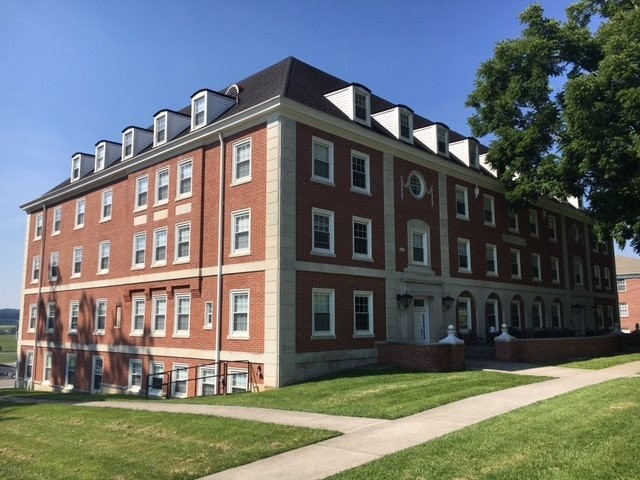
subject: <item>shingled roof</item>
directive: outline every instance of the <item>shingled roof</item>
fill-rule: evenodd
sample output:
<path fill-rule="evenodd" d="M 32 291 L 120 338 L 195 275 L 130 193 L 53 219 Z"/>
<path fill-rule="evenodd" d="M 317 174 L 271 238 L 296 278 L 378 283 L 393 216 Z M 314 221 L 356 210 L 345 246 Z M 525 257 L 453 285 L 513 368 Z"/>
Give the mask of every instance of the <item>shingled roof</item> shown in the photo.
<path fill-rule="evenodd" d="M 640 276 L 640 258 L 629 257 L 623 256 L 615 256 L 616 274 L 619 276 Z"/>

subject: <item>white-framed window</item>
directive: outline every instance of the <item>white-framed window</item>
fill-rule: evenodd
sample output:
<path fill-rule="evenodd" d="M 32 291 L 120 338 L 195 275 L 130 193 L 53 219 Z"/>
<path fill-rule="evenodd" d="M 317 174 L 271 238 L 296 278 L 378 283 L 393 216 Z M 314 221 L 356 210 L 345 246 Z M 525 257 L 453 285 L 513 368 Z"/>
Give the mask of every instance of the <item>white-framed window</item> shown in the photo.
<path fill-rule="evenodd" d="M 517 328 L 521 328 L 521 303 L 518 299 L 513 299 L 510 306 L 511 326 Z"/>
<path fill-rule="evenodd" d="M 151 362 L 150 367 L 150 383 L 148 387 L 148 391 L 149 395 L 157 396 L 161 396 L 163 391 L 163 383 L 166 381 L 163 374 L 164 370 L 164 362 Z"/>
<path fill-rule="evenodd" d="M 457 242 L 458 260 L 458 272 L 471 273 L 471 259 L 470 242 L 468 239 L 458 238 Z"/>
<path fill-rule="evenodd" d="M 612 289 L 611 288 L 611 271 L 609 267 L 604 267 L 604 287 L 608 290 Z"/>
<path fill-rule="evenodd" d="M 486 325 L 493 333 L 500 332 L 501 327 L 499 315 L 498 300 L 490 298 L 486 302 L 486 313 L 485 311 L 486 319 Z"/>
<path fill-rule="evenodd" d="M 483 195 L 484 219 L 484 224 L 490 226 L 495 226 L 495 208 L 494 197 L 490 195 L 484 194 Z"/>
<path fill-rule="evenodd" d="M 48 351 L 44 353 L 43 372 L 43 385 L 50 385 L 52 378 L 52 353 Z"/>
<path fill-rule="evenodd" d="M 34 240 L 38 240 L 42 237 L 43 229 L 43 216 L 44 215 L 40 214 L 35 217 L 35 219 Z"/>
<path fill-rule="evenodd" d="M 370 193 L 370 160 L 369 156 L 363 153 L 352 151 L 351 154 L 351 191 L 368 194 Z"/>
<path fill-rule="evenodd" d="M 96 301 L 95 323 L 94 326 L 94 334 L 104 334 L 106 329 L 107 305 L 107 300 L 101 300 Z"/>
<path fill-rule="evenodd" d="M 62 209 L 61 207 L 58 207 L 54 209 L 53 219 L 52 230 L 52 235 L 56 235 L 60 233 L 61 229 Z"/>
<path fill-rule="evenodd" d="M 110 241 L 104 241 L 99 244 L 99 257 L 98 274 L 105 274 L 109 272 L 110 258 Z"/>
<path fill-rule="evenodd" d="M 486 267 L 488 275 L 498 275 L 497 247 L 495 245 L 487 244 L 486 247 Z"/>
<path fill-rule="evenodd" d="M 361 260 L 372 260 L 372 227 L 371 220 L 359 217 L 352 217 L 353 252 L 353 258 Z"/>
<path fill-rule="evenodd" d="M 574 281 L 575 285 L 584 286 L 583 266 L 583 262 L 579 257 L 575 257 L 573 261 L 573 265 Z"/>
<path fill-rule="evenodd" d="M 252 144 L 251 139 L 247 139 L 233 145 L 233 168 L 232 181 L 234 184 L 247 182 L 251 180 L 251 170 L 252 148 Z"/>
<path fill-rule="evenodd" d="M 160 229 L 154 230 L 153 262 L 154 266 L 162 265 L 166 265 L 167 255 L 167 231 L 166 227 Z"/>
<path fill-rule="evenodd" d="M 47 307 L 46 328 L 47 333 L 52 333 L 54 332 L 57 314 L 57 306 L 56 302 L 49 302 Z"/>
<path fill-rule="evenodd" d="M 529 225 L 530 235 L 534 237 L 539 237 L 538 215 L 537 210 L 533 209 L 529 209 Z"/>
<path fill-rule="evenodd" d="M 59 252 L 52 252 L 50 256 L 49 271 L 49 280 L 53 282 L 58 281 L 59 271 Z"/>
<path fill-rule="evenodd" d="M 449 133 L 447 129 L 439 125 L 436 127 L 437 135 L 437 153 L 444 156 L 448 157 L 449 155 L 448 144 L 449 146 Z"/>
<path fill-rule="evenodd" d="M 334 150 L 333 143 L 319 138 L 313 137 L 312 142 L 312 180 L 333 185 L 334 181 Z"/>
<path fill-rule="evenodd" d="M 251 210 L 244 210 L 232 213 L 232 245 L 231 251 L 232 255 L 245 255 L 250 254 L 250 248 Z"/>
<path fill-rule="evenodd" d="M 103 378 L 103 373 L 104 361 L 101 356 L 94 355 L 92 358 L 91 386 L 91 393 L 100 393 L 102 388 Z"/>
<path fill-rule="evenodd" d="M 35 331 L 37 320 L 37 304 L 30 304 L 29 307 L 29 316 L 28 331 L 31 332 Z"/>
<path fill-rule="evenodd" d="M 73 388 L 75 383 L 76 363 L 76 354 L 67 354 L 66 360 L 65 383 L 65 388 Z"/>
<path fill-rule="evenodd" d="M 122 155 L 123 159 L 127 159 L 133 155 L 133 131 L 128 129 L 123 135 L 123 145 L 122 147 L 123 151 Z"/>
<path fill-rule="evenodd" d="M 184 224 L 176 225 L 176 235 L 175 258 L 175 262 L 188 262 L 190 258 L 190 223 L 186 223 Z"/>
<path fill-rule="evenodd" d="M 314 288 L 312 291 L 312 335 L 318 337 L 331 337 L 335 336 L 335 290 L 329 289 Z"/>
<path fill-rule="evenodd" d="M 141 387 L 142 383 L 143 370 L 142 365 L 142 361 L 138 359 L 130 359 L 129 364 L 128 386 L 128 390 L 133 391 L 139 391 Z"/>
<path fill-rule="evenodd" d="M 41 264 L 40 260 L 40 256 L 34 256 L 32 262 L 32 280 L 31 278 L 32 283 L 38 281 L 40 277 Z"/>
<path fill-rule="evenodd" d="M 166 296 L 153 296 L 153 314 L 152 335 L 164 336 L 166 331 L 167 298 Z"/>
<path fill-rule="evenodd" d="M 467 188 L 462 186 L 456 185 L 455 188 L 456 217 L 460 219 L 469 220 L 468 199 L 468 192 Z"/>
<path fill-rule="evenodd" d="M 315 254 L 334 255 L 334 212 L 312 208 L 312 253 Z"/>
<path fill-rule="evenodd" d="M 541 258 L 540 254 L 536 253 L 532 253 L 531 257 L 532 267 L 532 276 L 534 280 L 540 281 L 542 280 L 541 265 Z"/>
<path fill-rule="evenodd" d="M 69 320 L 69 333 L 77 333 L 78 329 L 79 317 L 80 306 L 78 301 L 70 301 Z"/>
<path fill-rule="evenodd" d="M 80 178 L 81 170 L 81 157 L 77 156 L 72 158 L 71 180 L 72 182 L 77 180 Z"/>
<path fill-rule="evenodd" d="M 248 374 L 247 370 L 236 369 L 230 368 L 228 374 L 231 378 L 230 385 L 230 393 L 235 393 L 244 392 L 248 391 Z"/>
<path fill-rule="evenodd" d="M 461 331 L 469 331 L 473 329 L 472 318 L 471 299 L 467 297 L 459 297 L 457 303 L 457 319 L 458 329 Z"/>
<path fill-rule="evenodd" d="M 510 249 L 511 278 L 521 278 L 521 264 L 520 251 L 516 249 Z"/>
<path fill-rule="evenodd" d="M 231 291 L 231 309 L 230 328 L 231 336 L 245 337 L 249 337 L 249 329 L 250 297 L 248 289 L 241 291 Z"/>
<path fill-rule="evenodd" d="M 596 265 L 595 267 L 594 265 L 594 287 L 598 289 L 602 288 L 601 287 L 601 271 L 600 266 Z"/>
<path fill-rule="evenodd" d="M 549 238 L 550 241 L 557 242 L 558 240 L 557 224 L 556 217 L 552 215 L 548 215 L 547 220 L 548 220 Z"/>
<path fill-rule="evenodd" d="M 370 336 L 374 334 L 373 323 L 373 292 L 354 291 L 353 295 L 354 309 L 354 335 L 359 336 L 363 335 Z"/>
<path fill-rule="evenodd" d="M 625 318 L 629 317 L 629 310 L 628 303 L 624 302 L 620 302 L 622 303 L 619 303 L 619 311 L 620 317 L 624 317 Z"/>
<path fill-rule="evenodd" d="M 155 196 L 155 204 L 159 205 L 167 203 L 169 198 L 169 190 L 170 172 L 169 167 L 158 170 L 156 173 Z"/>
<path fill-rule="evenodd" d="M 160 145 L 166 142 L 167 138 L 166 131 L 167 116 L 166 113 L 155 118 L 154 127 L 155 135 L 154 139 L 155 141 L 155 145 Z"/>
<path fill-rule="evenodd" d="M 135 209 L 143 209 L 147 207 L 148 201 L 148 176 L 144 175 L 136 179 L 136 192 Z"/>
<path fill-rule="evenodd" d="M 216 385 L 217 383 L 216 367 L 202 367 L 200 370 L 200 395 L 203 396 L 215 395 L 217 391 Z"/>
<path fill-rule="evenodd" d="M 603 329 L 604 329 L 604 309 L 603 305 L 598 305 L 595 312 L 596 316 L 596 324 L 598 328 Z"/>
<path fill-rule="evenodd" d="M 145 303 L 146 303 L 144 298 L 134 298 L 132 301 L 132 317 L 131 326 L 132 324 L 131 332 L 134 334 L 142 334 L 144 330 L 145 316 Z"/>
<path fill-rule="evenodd" d="M 368 92 L 363 89 L 359 88 L 354 88 L 354 120 L 358 121 L 362 123 L 369 124 L 370 112 L 370 96 Z"/>
<path fill-rule="evenodd" d="M 175 328 L 174 330 L 175 334 L 180 335 L 188 334 L 190 329 L 190 309 L 191 299 L 190 295 L 180 294 L 182 295 L 176 295 L 175 306 L 176 304 L 175 313 Z"/>
<path fill-rule="evenodd" d="M 562 320 L 561 307 L 559 301 L 554 301 L 551 305 L 551 320 L 552 328 L 557 329 L 562 329 Z"/>
<path fill-rule="evenodd" d="M 213 325 L 213 302 L 209 301 L 205 302 L 204 324 L 204 328 L 207 329 L 212 329 Z"/>
<path fill-rule="evenodd" d="M 555 283 L 560 283 L 560 272 L 559 261 L 557 257 L 552 257 L 550 258 L 551 266 L 551 272 L 552 282 Z"/>
<path fill-rule="evenodd" d="M 200 128 L 206 124 L 206 92 L 201 94 L 192 99 L 192 129 Z"/>
<path fill-rule="evenodd" d="M 173 364 L 172 385 L 172 396 L 176 398 L 183 398 L 187 396 L 188 369 L 187 365 L 183 365 Z"/>
<path fill-rule="evenodd" d="M 100 144 L 96 147 L 95 162 L 95 168 L 94 168 L 96 172 L 103 170 L 105 166 L 105 146 L 104 144 Z"/>
<path fill-rule="evenodd" d="M 429 254 L 429 239 L 428 230 L 423 228 L 410 228 L 410 244 L 409 248 L 410 254 L 410 263 L 413 265 L 428 266 L 430 261 Z"/>
<path fill-rule="evenodd" d="M 617 291 L 620 292 L 626 292 L 627 290 L 627 285 L 626 278 L 618 278 L 617 281 Z"/>
<path fill-rule="evenodd" d="M 544 326 L 543 324 L 542 305 L 540 301 L 534 301 L 532 304 L 532 323 L 534 328 L 542 329 Z"/>
<path fill-rule="evenodd" d="M 188 197 L 191 196 L 192 190 L 192 160 L 189 160 L 178 163 L 177 195 L 178 198 Z"/>
<path fill-rule="evenodd" d="M 426 184 L 425 180 L 423 176 L 420 172 L 416 171 L 412 171 L 409 175 L 408 180 L 408 186 L 411 193 L 413 197 L 417 199 L 421 199 L 425 196 L 426 192 Z"/>
<path fill-rule="evenodd" d="M 146 251 L 146 232 L 134 234 L 133 243 L 133 253 L 132 264 L 133 268 L 140 268 L 144 267 L 145 263 Z"/>
<path fill-rule="evenodd" d="M 412 135 L 412 116 L 408 112 L 404 111 L 400 111 L 399 116 L 399 126 L 400 126 L 399 130 L 401 138 L 408 141 L 412 141 L 413 136 Z"/>
<path fill-rule="evenodd" d="M 508 225 L 509 231 L 514 232 L 519 232 L 519 223 L 518 214 L 515 210 L 509 209 L 508 214 Z"/>
<path fill-rule="evenodd" d="M 32 351 L 28 351 L 26 355 L 25 366 L 24 379 L 28 382 L 32 380 L 33 376 L 33 370 L 34 352 Z"/>
<path fill-rule="evenodd" d="M 105 221 L 110 220 L 112 216 L 113 204 L 113 190 L 109 189 L 102 192 L 102 200 L 101 217 L 101 221 Z"/>
<path fill-rule="evenodd" d="M 75 227 L 76 228 L 81 228 L 84 226 L 85 218 L 85 199 L 79 199 L 76 203 Z"/>

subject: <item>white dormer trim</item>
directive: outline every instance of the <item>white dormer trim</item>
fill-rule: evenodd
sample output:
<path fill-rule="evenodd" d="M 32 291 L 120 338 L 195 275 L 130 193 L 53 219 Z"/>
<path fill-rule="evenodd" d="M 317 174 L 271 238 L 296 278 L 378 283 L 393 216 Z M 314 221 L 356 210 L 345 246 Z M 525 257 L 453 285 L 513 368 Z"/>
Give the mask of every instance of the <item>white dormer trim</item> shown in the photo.
<path fill-rule="evenodd" d="M 191 122 L 191 116 L 165 109 L 158 112 L 154 115 L 154 121 L 153 144 L 154 147 L 162 145 L 172 140 L 190 126 Z M 158 130 L 162 124 L 164 120 L 164 136 L 160 135 L 162 130 Z"/>
<path fill-rule="evenodd" d="M 236 99 L 207 89 L 203 89 L 194 93 L 191 98 L 191 131 L 196 130 L 205 126 L 217 118 L 236 103 Z"/>
<path fill-rule="evenodd" d="M 497 172 L 489 163 L 487 159 L 488 155 L 488 153 L 484 153 L 484 154 L 479 155 L 479 162 L 480 166 L 490 172 L 493 176 L 497 178 L 498 177 Z"/>
<path fill-rule="evenodd" d="M 107 168 L 120 158 L 122 148 L 121 144 L 105 140 L 101 140 L 95 144 L 95 162 L 94 171 L 98 172 Z M 102 159 L 101 161 L 100 155 L 102 155 Z"/>
<path fill-rule="evenodd" d="M 370 115 L 397 139 L 413 144 L 413 111 L 407 107 L 399 105 L 391 109 Z M 403 132 L 403 118 L 406 119 L 407 123 L 406 127 L 409 131 Z"/>
<path fill-rule="evenodd" d="M 449 151 L 457 157 L 469 167 L 479 169 L 479 143 L 475 138 L 469 137 L 459 141 L 449 144 Z"/>
<path fill-rule="evenodd" d="M 364 86 L 357 84 L 352 84 L 344 88 L 324 95 L 325 97 L 344 113 L 349 119 L 367 126 L 371 127 L 371 116 L 370 91 Z M 364 113 L 360 119 L 356 113 L 362 110 L 357 109 L 356 100 L 360 96 L 364 101 Z"/>
<path fill-rule="evenodd" d="M 97 172 L 102 170 L 105 168 L 106 158 L 106 151 L 104 143 L 100 143 L 96 146 L 95 159 L 95 164 L 94 171 Z"/>
<path fill-rule="evenodd" d="M 86 175 L 93 170 L 95 163 L 95 157 L 92 155 L 84 153 L 76 153 L 72 155 L 71 166 L 71 177 L 70 181 L 74 182 L 80 179 Z"/>
<path fill-rule="evenodd" d="M 133 157 L 149 146 L 153 141 L 153 131 L 137 127 L 128 127 L 123 130 L 122 145 L 121 152 L 123 161 Z"/>
<path fill-rule="evenodd" d="M 435 123 L 432 125 L 414 130 L 413 136 L 435 153 L 448 158 L 449 156 L 449 128 L 445 125 L 441 123 Z"/>
<path fill-rule="evenodd" d="M 166 112 L 158 113 L 154 118 L 154 142 L 153 140 L 154 147 L 163 144 L 167 142 L 167 118 L 168 116 Z"/>

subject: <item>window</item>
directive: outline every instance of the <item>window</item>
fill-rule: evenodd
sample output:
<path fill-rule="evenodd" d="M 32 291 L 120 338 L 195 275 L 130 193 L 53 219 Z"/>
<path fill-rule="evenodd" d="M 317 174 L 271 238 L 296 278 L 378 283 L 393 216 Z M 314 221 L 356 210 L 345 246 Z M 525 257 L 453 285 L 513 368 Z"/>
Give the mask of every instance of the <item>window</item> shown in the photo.
<path fill-rule="evenodd" d="M 372 258 L 371 249 L 371 220 L 355 217 L 352 218 L 353 227 L 353 259 L 362 259 L 369 260 Z"/>
<path fill-rule="evenodd" d="M 597 266 L 594 266 L 594 287 L 598 289 L 602 288 L 601 287 L 601 273 L 600 266 L 595 265 Z"/>
<path fill-rule="evenodd" d="M 105 190 L 102 195 L 102 210 L 101 208 L 102 215 L 101 220 L 103 221 L 110 220 L 112 215 L 113 191 L 111 190 Z"/>
<path fill-rule="evenodd" d="M 142 360 L 129 360 L 129 376 L 128 389 L 138 391 L 142 384 Z"/>
<path fill-rule="evenodd" d="M 497 254 L 497 249 L 495 245 L 486 244 L 486 264 L 487 274 L 494 275 L 498 275 Z"/>
<path fill-rule="evenodd" d="M 511 278 L 521 278 L 521 272 L 520 251 L 513 249 L 510 252 L 511 274 Z"/>
<path fill-rule="evenodd" d="M 150 375 L 151 373 L 150 382 L 151 382 L 148 388 L 149 395 L 158 396 L 162 395 L 163 386 L 164 380 L 164 364 L 161 362 L 152 362 L 150 366 Z"/>
<path fill-rule="evenodd" d="M 136 197 L 135 208 L 138 209 L 146 208 L 148 201 L 148 176 L 143 176 L 136 179 Z"/>
<path fill-rule="evenodd" d="M 123 159 L 125 159 L 133 155 L 133 131 L 128 131 L 124 134 L 123 139 Z"/>
<path fill-rule="evenodd" d="M 174 365 L 173 375 L 172 396 L 176 398 L 183 398 L 187 396 L 188 367 L 185 365 Z"/>
<path fill-rule="evenodd" d="M 81 168 L 81 158 L 79 156 L 72 158 L 72 166 L 71 181 L 74 181 L 79 179 L 80 178 Z"/>
<path fill-rule="evenodd" d="M 495 226 L 495 217 L 494 200 L 493 196 L 488 195 L 484 194 L 483 196 L 484 214 L 484 221 L 485 225 Z"/>
<path fill-rule="evenodd" d="M 183 162 L 178 165 L 178 182 L 177 191 L 178 197 L 185 197 L 191 195 L 192 185 L 192 162 L 191 160 Z"/>
<path fill-rule="evenodd" d="M 532 253 L 532 276 L 534 280 L 538 280 L 538 281 L 542 280 L 541 267 L 541 259 L 540 254 L 534 253 Z"/>
<path fill-rule="evenodd" d="M 146 249 L 146 233 L 139 233 L 134 235 L 133 248 L 133 268 L 139 268 L 144 267 L 145 263 Z"/>
<path fill-rule="evenodd" d="M 176 262 L 184 262 L 189 261 L 190 257 L 190 224 L 176 225 L 176 245 L 175 258 Z"/>
<path fill-rule="evenodd" d="M 316 209 L 312 209 L 312 218 L 313 222 L 312 227 L 313 231 L 312 246 L 312 253 L 328 254 L 331 255 L 334 253 L 334 214 L 333 212 Z"/>
<path fill-rule="evenodd" d="M 469 220 L 468 209 L 468 196 L 467 187 L 457 186 L 455 188 L 456 210 L 456 217 L 462 219 Z"/>
<path fill-rule="evenodd" d="M 598 305 L 595 311 L 596 321 L 597 328 L 604 329 L 604 308 L 602 305 Z"/>
<path fill-rule="evenodd" d="M 154 297 L 153 312 L 153 329 L 152 333 L 158 335 L 164 335 L 166 328 L 166 316 L 167 298 L 163 296 Z"/>
<path fill-rule="evenodd" d="M 611 290 L 611 271 L 609 267 L 604 267 L 604 285 L 607 290 Z"/>
<path fill-rule="evenodd" d="M 160 116 L 155 119 L 155 144 L 158 145 L 164 143 L 166 140 L 166 122 L 167 116 L 165 114 Z"/>
<path fill-rule="evenodd" d="M 246 210 L 244 211 L 232 213 L 232 225 L 233 231 L 232 242 L 232 254 L 240 255 L 249 254 L 250 252 L 250 211 Z"/>
<path fill-rule="evenodd" d="M 409 176 L 408 183 L 409 189 L 413 197 L 417 199 L 421 199 L 425 196 L 426 192 L 426 185 L 425 181 L 423 177 L 420 173 L 416 171 L 412 171 Z"/>
<path fill-rule="evenodd" d="M 312 336 L 334 336 L 335 320 L 335 291 L 324 289 L 313 289 L 313 298 L 312 331 Z"/>
<path fill-rule="evenodd" d="M 551 306 L 551 318 L 552 328 L 557 329 L 562 329 L 562 318 L 561 313 L 560 302 L 554 301 Z"/>
<path fill-rule="evenodd" d="M 141 298 L 134 298 L 132 304 L 132 333 L 136 333 L 141 334 L 144 329 L 145 301 L 145 299 Z"/>
<path fill-rule="evenodd" d="M 41 265 L 39 256 L 35 256 L 33 257 L 32 266 L 32 282 L 35 282 L 39 280 L 40 276 L 40 269 Z"/>
<path fill-rule="evenodd" d="M 167 241 L 167 228 L 156 230 L 154 232 L 154 240 L 153 263 L 155 265 L 166 265 Z"/>
<path fill-rule="evenodd" d="M 177 334 L 188 334 L 190 327 L 190 303 L 191 299 L 189 295 L 177 295 L 176 298 L 176 309 L 175 332 Z"/>
<path fill-rule="evenodd" d="M 201 368 L 200 373 L 200 395 L 205 396 L 212 395 L 216 395 L 216 380 L 217 382 L 216 369 L 214 368 Z"/>
<path fill-rule="evenodd" d="M 49 274 L 49 280 L 53 282 L 58 281 L 59 271 L 59 252 L 53 252 L 50 257 Z"/>
<path fill-rule="evenodd" d="M 25 364 L 25 380 L 29 382 L 30 381 L 32 380 L 33 376 L 33 366 L 34 352 L 30 350 L 27 354 Z"/>
<path fill-rule="evenodd" d="M 73 251 L 73 260 L 72 273 L 72 277 L 79 277 L 82 271 L 83 257 L 83 247 L 75 247 Z"/>
<path fill-rule="evenodd" d="M 247 337 L 249 334 L 249 291 L 237 291 L 235 292 L 231 292 L 231 304 L 232 308 L 231 317 L 231 327 L 230 331 L 232 336 L 242 336 Z"/>
<path fill-rule="evenodd" d="M 538 301 L 534 301 L 532 304 L 532 323 L 534 329 L 543 329 L 544 325 L 542 313 L 542 304 Z"/>
<path fill-rule="evenodd" d="M 192 128 L 196 128 L 200 127 L 204 125 L 206 121 L 206 111 L 205 113 L 206 105 L 206 100 L 204 94 L 203 94 L 193 99 L 193 124 Z"/>
<path fill-rule="evenodd" d="M 552 282 L 555 283 L 560 283 L 560 278 L 559 261 L 557 257 L 552 257 L 550 258 L 551 264 L 551 272 Z"/>
<path fill-rule="evenodd" d="M 85 216 L 85 200 L 81 199 L 77 201 L 76 205 L 75 228 L 80 228 L 84 226 Z"/>
<path fill-rule="evenodd" d="M 355 119 L 363 122 L 368 124 L 369 114 L 369 96 L 361 90 L 356 90 L 354 93 Z"/>
<path fill-rule="evenodd" d="M 428 251 L 429 253 L 427 230 L 412 228 L 410 231 L 410 242 L 411 240 L 410 250 L 411 254 L 410 259 L 410 263 L 414 265 L 428 266 L 429 264 Z"/>
<path fill-rule="evenodd" d="M 35 217 L 35 225 L 34 240 L 40 239 L 42 237 L 43 227 L 43 215 L 40 214 Z"/>
<path fill-rule="evenodd" d="M 242 370 L 230 369 L 229 374 L 231 377 L 231 384 L 230 393 L 244 392 L 248 391 L 248 373 L 246 370 Z"/>
<path fill-rule="evenodd" d="M 234 145 L 233 170 L 233 182 L 238 183 L 251 180 L 251 139 Z"/>
<path fill-rule="evenodd" d="M 29 316 L 28 331 L 33 332 L 31 331 L 35 331 L 37 319 L 37 313 L 38 313 L 36 304 L 32 304 L 30 305 L 29 306 Z"/>
<path fill-rule="evenodd" d="M 47 312 L 46 325 L 46 329 L 47 333 L 53 333 L 55 327 L 57 312 L 57 306 L 55 302 L 49 302 L 48 305 Z"/>
<path fill-rule="evenodd" d="M 400 126 L 400 137 L 404 139 L 410 140 L 412 138 L 411 131 L 411 118 L 409 114 L 405 112 L 400 112 L 399 120 Z"/>
<path fill-rule="evenodd" d="M 460 297 L 457 302 L 457 319 L 458 329 L 461 331 L 467 331 L 472 330 L 471 299 L 464 297 Z"/>
<path fill-rule="evenodd" d="M 538 215 L 536 210 L 531 209 L 530 211 L 529 209 L 529 225 L 530 235 L 534 237 L 538 237 L 539 235 L 538 224 Z"/>
<path fill-rule="evenodd" d="M 614 326 L 613 310 L 613 306 L 612 305 L 608 305 L 607 308 L 607 324 L 610 326 Z"/>
<path fill-rule="evenodd" d="M 469 240 L 459 238 L 457 241 L 458 258 L 458 262 L 459 266 L 458 271 L 460 272 L 471 273 L 470 252 L 470 244 Z"/>
<path fill-rule="evenodd" d="M 509 223 L 509 230 L 513 232 L 519 232 L 519 230 L 518 213 L 510 209 L 509 210 L 508 217 Z"/>
<path fill-rule="evenodd" d="M 370 193 L 370 180 L 369 157 L 368 155 L 352 151 L 351 154 L 351 190 L 362 193 Z"/>
<path fill-rule="evenodd" d="M 62 207 L 54 208 L 53 222 L 52 235 L 55 235 L 60 233 L 61 229 Z"/>
<path fill-rule="evenodd" d="M 97 300 L 96 303 L 95 324 L 94 327 L 94 334 L 104 334 L 106 327 L 107 304 L 107 300 Z"/>
<path fill-rule="evenodd" d="M 67 354 L 66 372 L 65 379 L 65 388 L 73 388 L 75 382 L 76 362 L 76 354 Z"/>
<path fill-rule="evenodd" d="M 99 269 L 98 274 L 103 274 L 108 273 L 109 269 L 110 257 L 110 241 L 100 242 L 99 251 Z"/>
<path fill-rule="evenodd" d="M 511 326 L 515 328 L 520 328 L 521 324 L 520 303 L 518 300 L 512 300 L 511 305 L 510 311 L 511 315 Z"/>
<path fill-rule="evenodd" d="M 102 386 L 103 380 L 103 370 L 104 362 L 102 357 L 93 355 L 92 360 L 91 385 L 91 393 L 101 393 Z"/>
<path fill-rule="evenodd" d="M 168 201 L 169 191 L 169 169 L 168 168 L 156 171 L 156 189 L 155 202 L 157 205 L 169 202 Z"/>
<path fill-rule="evenodd" d="M 437 128 L 437 148 L 438 152 L 437 153 L 444 156 L 448 156 L 448 130 L 439 126 L 435 128 Z"/>
<path fill-rule="evenodd" d="M 213 302 L 210 301 L 205 303 L 204 327 L 204 328 L 209 329 L 211 329 L 213 325 Z"/>
<path fill-rule="evenodd" d="M 79 316 L 79 302 L 77 301 L 70 302 L 69 327 L 69 333 L 77 333 L 78 328 Z"/>
<path fill-rule="evenodd" d="M 557 230 L 557 226 L 556 217 L 549 214 L 548 218 L 549 240 L 556 242 L 558 239 Z"/>
<path fill-rule="evenodd" d="M 314 137 L 312 147 L 312 180 L 333 184 L 334 179 L 333 176 L 333 143 L 323 140 Z"/>
<path fill-rule="evenodd" d="M 43 384 L 51 384 L 52 374 L 52 352 L 45 352 L 44 357 L 43 381 Z"/>
<path fill-rule="evenodd" d="M 373 292 L 354 292 L 354 329 L 355 335 L 373 335 Z"/>
<path fill-rule="evenodd" d="M 488 299 L 486 303 L 486 325 L 490 330 L 493 333 L 499 332 L 501 327 L 499 319 L 498 300 L 494 299 Z"/>
<path fill-rule="evenodd" d="M 626 292 L 627 290 L 627 286 L 626 279 L 624 278 L 618 278 L 617 281 L 617 291 L 620 292 Z"/>
<path fill-rule="evenodd" d="M 105 144 L 101 144 L 96 147 L 95 168 L 96 172 L 101 170 L 104 169 L 105 165 Z"/>
<path fill-rule="evenodd" d="M 622 303 L 619 303 L 619 311 L 620 317 L 629 317 L 629 312 L 628 303 L 624 302 L 620 302 Z"/>
<path fill-rule="evenodd" d="M 584 284 L 583 277 L 583 264 L 581 259 L 576 257 L 573 261 L 574 279 L 575 285 L 577 285 L 581 286 Z"/>

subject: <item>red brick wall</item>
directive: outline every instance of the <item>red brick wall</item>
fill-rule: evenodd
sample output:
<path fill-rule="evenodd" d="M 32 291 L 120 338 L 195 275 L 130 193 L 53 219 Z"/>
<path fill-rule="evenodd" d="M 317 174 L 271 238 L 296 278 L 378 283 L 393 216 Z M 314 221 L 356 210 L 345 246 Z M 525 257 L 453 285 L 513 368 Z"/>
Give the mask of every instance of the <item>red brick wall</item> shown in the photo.
<path fill-rule="evenodd" d="M 415 345 L 384 343 L 379 343 L 376 345 L 378 358 L 377 363 L 383 365 L 393 365 L 404 369 L 431 372 L 443 372 L 462 371 L 465 367 L 465 349 L 463 344 L 459 345 L 441 345 L 437 344 L 423 345 Z"/>
<path fill-rule="evenodd" d="M 621 337 L 616 335 L 579 338 L 519 339 L 513 342 L 495 342 L 496 359 L 503 361 L 514 361 L 534 363 L 545 363 L 554 361 L 585 357 L 590 358 L 602 356 L 613 355 L 620 352 L 621 346 Z"/>
<path fill-rule="evenodd" d="M 628 328 L 630 332 L 636 331 L 636 324 L 640 324 L 640 278 L 626 278 L 626 291 L 618 293 L 620 303 L 627 303 L 629 315 L 628 317 L 620 317 L 620 328 Z"/>

